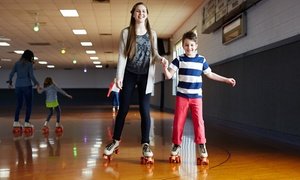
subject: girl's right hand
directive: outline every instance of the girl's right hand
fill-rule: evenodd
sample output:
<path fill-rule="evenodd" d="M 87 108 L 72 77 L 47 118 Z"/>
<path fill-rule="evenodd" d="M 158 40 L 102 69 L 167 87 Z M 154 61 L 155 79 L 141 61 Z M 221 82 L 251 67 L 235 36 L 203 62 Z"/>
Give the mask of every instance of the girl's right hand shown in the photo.
<path fill-rule="evenodd" d="M 121 90 L 123 85 L 122 80 L 117 80 L 116 84 L 117 88 L 119 88 Z"/>

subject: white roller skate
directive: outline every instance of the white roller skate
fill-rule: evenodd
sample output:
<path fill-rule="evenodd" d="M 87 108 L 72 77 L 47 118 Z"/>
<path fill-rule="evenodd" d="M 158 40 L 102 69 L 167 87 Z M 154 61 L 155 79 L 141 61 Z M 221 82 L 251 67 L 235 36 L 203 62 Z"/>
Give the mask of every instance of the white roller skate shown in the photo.
<path fill-rule="evenodd" d="M 104 150 L 103 157 L 104 159 L 109 161 L 112 160 L 112 155 L 113 153 L 118 154 L 119 150 L 119 147 L 120 141 L 116 140 L 114 140 L 106 146 Z"/>
<path fill-rule="evenodd" d="M 171 150 L 171 154 L 170 152 L 171 156 L 169 158 L 169 162 L 172 163 L 181 163 L 180 153 L 181 147 L 180 145 L 174 144 L 173 145 Z"/>
<path fill-rule="evenodd" d="M 63 133 L 63 126 L 59 123 L 57 121 L 55 130 L 56 136 L 61 136 Z"/>
<path fill-rule="evenodd" d="M 208 155 L 207 151 L 206 146 L 205 144 L 199 144 L 199 152 L 200 156 L 201 157 L 197 158 L 197 165 L 207 165 L 209 164 Z"/>
<path fill-rule="evenodd" d="M 33 135 L 34 129 L 34 125 L 29 122 L 25 122 L 24 127 L 24 133 L 26 137 L 32 137 Z"/>
<path fill-rule="evenodd" d="M 154 164 L 153 153 L 150 148 L 150 145 L 147 143 L 143 143 L 142 146 L 142 152 L 143 156 L 141 158 L 141 164 Z"/>
<path fill-rule="evenodd" d="M 14 121 L 13 126 L 13 133 L 15 137 L 17 137 L 22 136 L 22 132 L 23 128 L 22 123 L 21 125 L 18 121 Z"/>
<path fill-rule="evenodd" d="M 44 135 L 48 135 L 49 134 L 49 130 L 48 123 L 46 120 L 42 129 L 43 136 Z"/>

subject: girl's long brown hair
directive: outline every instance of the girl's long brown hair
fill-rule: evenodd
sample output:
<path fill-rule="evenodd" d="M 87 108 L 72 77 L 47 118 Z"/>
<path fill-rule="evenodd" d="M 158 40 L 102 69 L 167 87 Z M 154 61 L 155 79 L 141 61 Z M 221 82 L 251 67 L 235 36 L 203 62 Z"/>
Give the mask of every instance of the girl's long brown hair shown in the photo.
<path fill-rule="evenodd" d="M 53 84 L 53 81 L 51 77 L 46 77 L 44 81 L 44 88 L 45 88 Z"/>
<path fill-rule="evenodd" d="M 127 58 L 131 59 L 134 57 L 136 50 L 136 39 L 135 24 L 135 20 L 133 16 L 134 13 L 137 6 L 142 5 L 146 7 L 147 13 L 148 15 L 148 9 L 146 5 L 142 2 L 138 2 L 133 6 L 131 12 L 130 10 L 131 16 L 129 28 L 129 29 L 126 46 L 125 45 L 124 53 Z M 154 57 L 154 46 L 153 37 L 149 21 L 147 16 L 147 19 L 145 20 L 145 24 L 147 31 L 149 35 L 151 46 L 151 52 Z"/>

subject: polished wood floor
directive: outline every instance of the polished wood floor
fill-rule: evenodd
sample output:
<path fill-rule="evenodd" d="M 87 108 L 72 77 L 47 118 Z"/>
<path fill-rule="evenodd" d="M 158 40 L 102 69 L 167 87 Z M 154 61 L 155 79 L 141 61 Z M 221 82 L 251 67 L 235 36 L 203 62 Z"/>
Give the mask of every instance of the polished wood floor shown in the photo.
<path fill-rule="evenodd" d="M 104 106 L 78 107 L 62 107 L 62 122 L 64 126 L 64 133 L 61 137 L 57 137 L 54 131 L 55 117 L 53 117 L 50 124 L 52 128 L 48 137 L 42 135 L 41 129 L 47 113 L 43 107 L 34 107 L 31 121 L 35 126 L 35 132 L 33 137 L 14 137 L 12 133 L 13 109 L 1 109 L 0 118 L 1 125 L 0 138 L 0 179 L 69 179 L 73 180 L 82 179 L 197 179 L 215 180 L 250 179 L 300 179 L 300 153 L 290 148 L 285 148 L 281 145 L 247 137 L 224 128 L 218 128 L 208 123 L 206 130 L 208 143 L 207 144 L 210 162 L 209 166 L 196 166 L 196 149 L 193 139 L 192 125 L 188 119 L 186 123 L 182 147 L 182 164 L 170 164 L 168 161 L 171 144 L 171 136 L 173 115 L 169 113 L 163 113 L 155 110 L 151 111 L 152 122 L 151 137 L 151 143 L 155 158 L 155 165 L 149 166 L 140 164 L 141 148 L 140 143 L 140 119 L 137 107 L 131 108 L 126 120 L 119 154 L 113 157 L 112 161 L 108 164 L 102 157 L 103 149 L 112 136 L 112 126 L 115 120 L 110 107 Z"/>

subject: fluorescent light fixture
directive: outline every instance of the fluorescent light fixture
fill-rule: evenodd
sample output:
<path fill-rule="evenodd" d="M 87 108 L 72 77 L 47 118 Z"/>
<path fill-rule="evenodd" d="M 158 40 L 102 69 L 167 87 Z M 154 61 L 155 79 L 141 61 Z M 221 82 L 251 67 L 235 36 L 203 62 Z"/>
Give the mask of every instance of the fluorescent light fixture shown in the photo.
<path fill-rule="evenodd" d="M 2 59 L 1 60 L 1 61 L 8 62 L 12 61 L 11 60 L 11 59 L 4 58 Z"/>
<path fill-rule="evenodd" d="M 87 33 L 88 32 L 84 29 L 74 29 L 72 30 L 75 35 L 86 35 Z"/>
<path fill-rule="evenodd" d="M 86 54 L 96 54 L 96 51 L 94 50 L 86 50 Z"/>
<path fill-rule="evenodd" d="M 93 61 L 93 64 L 101 64 L 101 62 L 99 61 Z"/>
<path fill-rule="evenodd" d="M 38 61 L 39 64 L 48 64 L 47 61 Z"/>
<path fill-rule="evenodd" d="M 34 57 L 34 60 L 38 60 L 39 58 L 38 57 Z"/>
<path fill-rule="evenodd" d="M 17 54 L 23 54 L 25 52 L 22 50 L 15 50 L 14 52 Z"/>
<path fill-rule="evenodd" d="M 47 68 L 55 68 L 55 66 L 53 65 L 47 65 Z"/>
<path fill-rule="evenodd" d="M 61 14 L 65 17 L 79 17 L 79 15 L 77 11 L 78 10 L 60 10 Z"/>
<path fill-rule="evenodd" d="M 10 46 L 10 44 L 6 42 L 0 42 L 0 46 Z"/>
<path fill-rule="evenodd" d="M 40 30 L 40 26 L 39 22 L 36 22 L 33 27 L 33 31 L 38 32 Z"/>
<path fill-rule="evenodd" d="M 90 57 L 90 60 L 99 60 L 99 57 L 93 56 L 95 57 Z"/>
<path fill-rule="evenodd" d="M 92 46 L 92 42 L 81 42 L 81 45 L 84 46 Z"/>
<path fill-rule="evenodd" d="M 95 65 L 96 68 L 102 68 L 104 66 L 100 65 Z"/>

